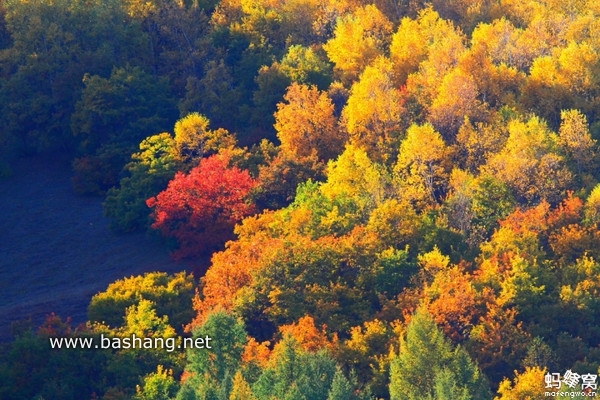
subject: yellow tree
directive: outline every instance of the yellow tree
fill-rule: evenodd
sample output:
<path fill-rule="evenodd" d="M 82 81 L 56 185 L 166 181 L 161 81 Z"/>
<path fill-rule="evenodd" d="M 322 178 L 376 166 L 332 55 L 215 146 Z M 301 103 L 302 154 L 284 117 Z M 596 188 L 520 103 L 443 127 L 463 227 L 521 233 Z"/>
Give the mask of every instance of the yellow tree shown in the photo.
<path fill-rule="evenodd" d="M 437 96 L 444 77 L 455 67 L 466 49 L 465 45 L 466 39 L 463 33 L 449 22 L 438 20 L 431 28 L 436 33 L 424 33 L 423 36 L 427 42 L 426 53 L 426 57 L 419 63 L 419 67 L 417 71 L 409 75 L 406 84 L 408 95 L 423 109 L 427 112 L 432 103 Z M 403 53 L 405 57 L 410 57 L 410 50 L 405 49 Z M 392 60 L 396 59 L 392 51 Z"/>
<path fill-rule="evenodd" d="M 429 123 L 424 125 L 413 125 L 406 131 L 406 137 L 401 144 L 397 163 L 394 168 L 398 186 L 401 196 L 422 205 L 433 205 L 442 199 L 446 189 L 449 173 L 449 164 L 450 158 L 449 150 L 441 136 Z"/>
<path fill-rule="evenodd" d="M 383 54 L 388 45 L 392 29 L 392 23 L 373 5 L 368 5 L 357 9 L 353 13 L 338 20 L 335 28 L 334 35 L 323 47 L 329 58 L 335 65 L 335 70 L 346 84 L 356 79 L 363 69 L 379 56 Z"/>
<path fill-rule="evenodd" d="M 495 21 L 491 24 L 480 24 L 475 30 L 472 35 L 470 48 L 461 55 L 458 65 L 462 70 L 469 73 L 473 78 L 479 92 L 479 98 L 493 108 L 499 108 L 505 105 L 511 106 L 516 103 L 526 78 L 526 71 L 535 55 L 529 56 L 527 52 L 530 49 L 517 43 L 521 31 L 516 29 L 511 23 L 503 19 Z"/>
<path fill-rule="evenodd" d="M 598 64 L 600 57 L 595 49 L 586 43 L 579 43 L 571 42 L 565 47 L 556 48 L 551 55 L 546 55 L 536 58 L 531 67 L 530 76 L 524 89 L 523 102 L 525 106 L 531 107 L 555 126 L 559 125 L 560 110 L 568 108 L 579 108 L 583 111 L 593 110 L 597 101 L 593 95 L 599 90 L 598 79 Z"/>
<path fill-rule="evenodd" d="M 379 57 L 372 65 L 367 67 L 361 75 L 359 80 L 352 86 L 350 96 L 342 114 L 342 121 L 348 131 L 351 143 L 364 149 L 373 160 L 379 162 L 391 161 L 398 146 L 401 132 L 404 127 L 403 115 L 405 111 L 401 92 L 394 84 L 392 63 L 384 57 Z"/>
<path fill-rule="evenodd" d="M 497 400 L 531 400 L 543 398 L 545 390 L 543 384 L 546 370 L 539 367 L 527 367 L 524 372 L 520 373 L 515 372 L 515 377 L 513 383 L 508 379 L 504 379 L 500 384 L 498 391 L 499 396 L 494 398 Z"/>
<path fill-rule="evenodd" d="M 281 151 L 292 158 L 302 158 L 316 155 L 319 160 L 327 160 L 337 157 L 342 151 L 346 141 L 346 133 L 338 127 L 334 112 L 334 106 L 325 92 L 321 92 L 314 86 L 301 85 L 293 83 L 288 89 L 284 97 L 285 103 L 279 103 L 275 115 L 275 128 L 281 144 Z"/>
<path fill-rule="evenodd" d="M 456 141 L 454 147 L 454 155 L 456 159 L 461 167 L 468 170 L 472 173 L 477 173 L 481 165 L 484 165 L 487 159 L 501 150 L 506 142 L 508 135 L 507 129 L 505 127 L 503 121 L 494 121 L 488 124 L 480 122 L 474 124 L 466 117 L 456 136 Z"/>
<path fill-rule="evenodd" d="M 583 170 L 589 171 L 593 167 L 593 163 L 596 152 L 596 141 L 592 138 L 588 128 L 586 116 L 577 110 L 563 110 L 561 113 L 561 124 L 559 130 L 558 144 L 564 148 L 570 159 L 576 163 L 578 173 L 580 176 Z"/>
<path fill-rule="evenodd" d="M 585 222 L 590 225 L 596 226 L 600 221 L 600 184 L 595 186 L 586 200 L 584 210 Z"/>
<path fill-rule="evenodd" d="M 379 165 L 371 161 L 366 153 L 362 150 L 352 145 L 348 145 L 342 154 L 334 161 L 330 161 L 327 166 L 327 182 L 320 187 L 321 193 L 326 197 L 333 200 L 337 198 L 349 197 L 358 207 L 357 211 L 362 212 L 366 215 L 385 199 L 385 190 L 389 180 L 386 171 Z"/>
<path fill-rule="evenodd" d="M 515 120 L 511 121 L 508 126 L 509 136 L 503 149 L 489 159 L 486 165 L 482 167 L 484 171 L 497 178 L 511 188 L 516 197 L 522 201 L 535 202 L 541 199 L 545 199 L 551 202 L 557 202 L 561 200 L 572 179 L 572 175 L 568 170 L 562 157 L 556 153 L 556 135 L 550 132 L 545 123 L 536 117 L 532 117 L 526 122 Z"/>
<path fill-rule="evenodd" d="M 472 119 L 478 119 L 483 116 L 484 106 L 478 99 L 479 92 L 475 80 L 470 74 L 459 68 L 455 68 L 448 73 L 443 79 L 437 95 L 433 101 L 429 110 L 429 119 L 437 129 L 441 131 L 445 137 L 450 138 L 454 136 L 461 125 L 465 117 Z"/>
<path fill-rule="evenodd" d="M 406 17 L 402 19 L 396 32 L 393 34 L 389 51 L 399 83 L 403 83 L 410 74 L 417 71 L 421 62 L 426 60 L 429 54 L 430 46 L 434 43 L 442 40 L 449 35 L 454 34 L 455 30 L 451 22 L 441 19 L 436 11 L 434 11 L 431 7 L 427 7 L 419 12 L 417 19 L 413 19 Z"/>
<path fill-rule="evenodd" d="M 182 158 L 188 161 L 219 152 L 219 150 L 235 146 L 236 140 L 234 136 L 224 129 L 211 130 L 209 127 L 210 122 L 206 117 L 198 113 L 191 113 L 177 121 L 174 128 L 175 137 L 174 138 L 176 148 Z"/>
<path fill-rule="evenodd" d="M 530 66 L 537 54 L 532 51 L 531 46 L 524 46 L 525 41 L 521 39 L 523 35 L 523 30 L 517 28 L 508 20 L 503 18 L 494 21 L 489 24 L 481 24 L 475 28 L 472 34 L 471 41 L 471 49 L 474 51 L 480 51 L 496 65 L 502 64 L 524 70 Z"/>
<path fill-rule="evenodd" d="M 250 386 L 244 378 L 240 370 L 235 373 L 232 383 L 231 391 L 229 396 L 229 400 L 254 400 L 255 398 L 251 390 Z"/>

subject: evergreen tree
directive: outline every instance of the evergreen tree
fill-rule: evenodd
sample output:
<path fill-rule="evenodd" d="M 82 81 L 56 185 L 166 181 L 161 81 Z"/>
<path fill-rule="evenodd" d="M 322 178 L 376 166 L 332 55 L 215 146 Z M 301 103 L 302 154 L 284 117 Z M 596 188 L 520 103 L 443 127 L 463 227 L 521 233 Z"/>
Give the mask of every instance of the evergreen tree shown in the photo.
<path fill-rule="evenodd" d="M 443 400 L 450 399 L 491 399 L 484 377 L 465 351 L 459 347 L 454 349 L 424 309 L 419 309 L 413 316 L 407 328 L 406 337 L 401 339 L 399 355 L 392 360 L 391 367 L 390 395 L 392 400 L 413 400 L 426 398 Z"/>
<path fill-rule="evenodd" d="M 338 367 L 333 377 L 331 388 L 328 395 L 327 400 L 346 400 L 352 398 L 353 390 L 352 386 L 348 380 L 344 375 L 341 369 Z"/>
<path fill-rule="evenodd" d="M 326 400 L 331 388 L 336 368 L 334 360 L 325 352 L 313 353 L 302 350 L 297 341 L 290 336 L 286 336 L 274 349 L 273 365 L 265 369 L 252 388 L 257 398 L 262 399 L 289 399 Z"/>
<path fill-rule="evenodd" d="M 203 338 L 208 346 L 203 349 L 190 349 L 188 353 L 188 365 L 186 369 L 191 377 L 185 380 L 178 394 L 177 399 L 204 399 L 227 400 L 232 390 L 232 378 L 238 369 L 246 340 L 246 333 L 243 323 L 233 316 L 220 310 L 209 315 L 203 325 L 193 331 L 193 338 Z M 206 341 L 207 337 L 212 340 Z"/>

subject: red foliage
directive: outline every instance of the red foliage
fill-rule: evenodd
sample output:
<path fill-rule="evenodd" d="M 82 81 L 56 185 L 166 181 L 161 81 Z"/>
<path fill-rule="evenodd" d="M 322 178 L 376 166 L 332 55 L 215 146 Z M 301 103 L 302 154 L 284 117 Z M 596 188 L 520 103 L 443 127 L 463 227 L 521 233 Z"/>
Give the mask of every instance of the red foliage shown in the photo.
<path fill-rule="evenodd" d="M 154 209 L 152 216 L 154 220 L 152 227 L 160 231 L 164 236 L 176 239 L 179 246 L 173 255 L 177 258 L 192 257 L 217 248 L 233 237 L 233 225 L 254 211 L 254 206 L 247 201 L 248 194 L 255 184 L 247 171 L 243 171 L 235 167 L 228 168 L 228 158 L 217 155 L 201 160 L 199 165 L 191 170 L 187 176 L 179 171 L 169 183 L 167 189 L 146 201 L 147 205 Z"/>
<path fill-rule="evenodd" d="M 72 333 L 71 322 L 70 317 L 67 317 L 64 321 L 58 316 L 53 312 L 47 315 L 44 322 L 38 329 L 37 335 L 42 336 L 50 336 L 61 337 L 70 335 Z"/>

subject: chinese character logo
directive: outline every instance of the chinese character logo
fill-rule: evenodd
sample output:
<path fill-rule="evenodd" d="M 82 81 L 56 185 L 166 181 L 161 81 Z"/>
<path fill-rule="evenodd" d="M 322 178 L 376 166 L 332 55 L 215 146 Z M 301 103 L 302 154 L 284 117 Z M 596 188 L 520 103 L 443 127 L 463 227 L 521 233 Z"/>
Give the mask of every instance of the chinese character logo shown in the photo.
<path fill-rule="evenodd" d="M 581 375 L 569 369 L 564 374 L 561 379 L 561 373 L 546 373 L 544 377 L 545 383 L 545 388 L 550 389 L 560 390 L 563 384 L 568 388 L 573 389 L 580 384 L 582 391 L 588 393 L 597 389 L 597 379 L 598 375 L 594 374 L 585 374 Z"/>
<path fill-rule="evenodd" d="M 573 373 L 570 369 L 565 372 L 563 379 L 563 381 L 569 388 L 573 388 L 579 383 L 580 375 L 576 373 Z"/>
<path fill-rule="evenodd" d="M 559 389 L 561 388 L 561 384 L 560 373 L 546 373 L 545 378 L 546 388 L 552 388 Z"/>
<path fill-rule="evenodd" d="M 581 386 L 582 390 L 586 390 L 587 389 L 592 390 L 596 390 L 597 388 L 597 382 L 596 384 L 597 375 L 593 374 L 583 374 L 585 375 L 581 375 L 582 382 Z"/>

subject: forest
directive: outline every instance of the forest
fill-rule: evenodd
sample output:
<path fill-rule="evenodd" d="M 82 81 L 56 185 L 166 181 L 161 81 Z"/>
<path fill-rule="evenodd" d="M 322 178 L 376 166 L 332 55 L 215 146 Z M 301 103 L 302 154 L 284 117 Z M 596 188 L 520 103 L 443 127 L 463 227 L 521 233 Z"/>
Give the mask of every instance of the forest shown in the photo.
<path fill-rule="evenodd" d="M 100 196 L 112 230 L 124 235 L 139 231 L 160 236 L 173 258 L 199 267 L 173 274 L 156 271 L 117 280 L 89 300 L 87 323 L 74 326 L 67 315 L 49 313 L 42 326 L 15 326 L 12 341 L 0 344 L 0 399 L 193 400 L 538 399 L 550 396 L 594 397 L 600 368 L 600 2 L 593 0 L 69 0 L 0 0 L 0 177 L 10 176 L 18 159 L 51 156 L 71 165 L 73 191 L 82 196 Z M 51 349 L 48 338 L 125 338 L 134 335 L 153 338 L 212 338 L 213 348 L 170 352 L 163 349 Z"/>

